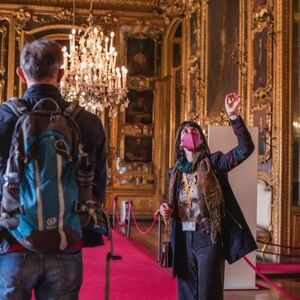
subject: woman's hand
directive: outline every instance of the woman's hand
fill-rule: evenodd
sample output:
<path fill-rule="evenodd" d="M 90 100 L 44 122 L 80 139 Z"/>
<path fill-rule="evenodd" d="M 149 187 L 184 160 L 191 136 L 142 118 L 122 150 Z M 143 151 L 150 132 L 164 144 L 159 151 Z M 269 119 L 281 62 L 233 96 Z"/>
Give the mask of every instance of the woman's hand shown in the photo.
<path fill-rule="evenodd" d="M 169 206 L 167 203 L 164 203 L 160 205 L 159 211 L 162 217 L 167 220 L 170 218 L 173 212 L 173 211 Z"/>
<path fill-rule="evenodd" d="M 225 107 L 228 115 L 231 116 L 236 114 L 241 100 L 239 95 L 238 95 L 235 93 L 230 93 L 225 96 Z"/>

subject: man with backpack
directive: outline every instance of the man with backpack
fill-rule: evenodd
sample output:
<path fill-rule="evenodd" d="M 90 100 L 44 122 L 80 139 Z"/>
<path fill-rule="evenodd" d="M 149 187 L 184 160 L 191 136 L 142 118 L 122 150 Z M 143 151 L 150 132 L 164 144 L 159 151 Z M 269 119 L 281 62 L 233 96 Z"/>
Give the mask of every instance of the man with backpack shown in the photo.
<path fill-rule="evenodd" d="M 63 56 L 60 45 L 53 40 L 39 39 L 25 45 L 21 55 L 21 67 L 17 68 L 17 74 L 28 87 L 22 99 L 11 100 L 0 105 L 0 197 L 1 201 L 0 234 L 0 300 L 30 299 L 33 290 L 36 299 L 51 300 L 49 299 L 72 300 L 77 299 L 82 281 L 82 256 L 81 251 L 85 238 L 89 244 L 96 237 L 96 244 L 103 242 L 96 231 L 97 223 L 94 211 L 104 200 L 106 181 L 106 161 L 105 134 L 100 118 L 84 110 L 75 103 L 70 104 L 63 99 L 58 89 L 59 83 L 63 75 Z M 93 216 L 87 224 L 87 235 L 83 235 L 81 227 L 83 218 L 89 215 Z"/>

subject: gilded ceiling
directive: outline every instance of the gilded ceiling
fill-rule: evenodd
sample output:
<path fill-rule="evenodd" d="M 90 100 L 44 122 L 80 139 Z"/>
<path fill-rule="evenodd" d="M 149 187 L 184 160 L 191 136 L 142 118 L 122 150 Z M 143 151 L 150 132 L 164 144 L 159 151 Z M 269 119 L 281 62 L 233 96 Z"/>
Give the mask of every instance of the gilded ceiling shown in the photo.
<path fill-rule="evenodd" d="M 152 12 L 155 5 L 157 1 L 155 0 L 141 0 L 143 1 L 137 0 L 93 0 L 93 9 L 98 10 L 116 10 L 121 11 L 144 12 Z M 46 6 L 57 7 L 72 8 L 74 0 L 21 0 L 23 1 L 17 0 L 12 0 L 6 1 L 0 0 L 0 4 L 8 5 L 27 6 Z M 75 4 L 77 9 L 89 9 L 91 0 L 76 0 Z"/>

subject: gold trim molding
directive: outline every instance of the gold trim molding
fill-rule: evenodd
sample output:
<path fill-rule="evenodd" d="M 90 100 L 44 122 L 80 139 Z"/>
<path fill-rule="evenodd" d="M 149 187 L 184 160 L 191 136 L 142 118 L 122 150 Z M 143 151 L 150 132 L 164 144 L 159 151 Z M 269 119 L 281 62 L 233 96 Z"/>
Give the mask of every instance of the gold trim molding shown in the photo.
<path fill-rule="evenodd" d="M 94 1 L 93 6 L 93 10 L 112 10 L 116 11 L 145 12 L 149 13 L 153 11 L 155 5 L 153 0 L 102 0 L 100 1 Z M 12 7 L 18 7 L 22 6 L 30 7 L 36 8 L 41 7 L 58 9 L 60 7 L 70 9 L 72 9 L 73 5 L 73 0 L 45 0 L 41 1 L 31 0 L 22 0 L 21 6 L 19 0 L 10 0 L 10 4 L 1 4 L 0 6 L 11 8 Z M 76 9 L 80 9 L 89 10 L 90 6 L 90 0 L 76 0 Z"/>
<path fill-rule="evenodd" d="M 261 6 L 258 10 L 253 13 L 253 26 L 259 31 L 266 27 L 270 27 L 273 26 L 274 21 L 273 12 L 273 0 L 268 0 L 266 4 Z"/>
<path fill-rule="evenodd" d="M 275 243 L 286 245 L 290 245 L 291 229 L 291 190 L 290 186 L 292 182 L 291 177 L 291 152 L 292 146 L 291 127 L 291 108 L 290 104 L 291 98 L 290 86 L 291 82 L 291 24 L 291 2 L 276 1 L 274 8 L 274 29 L 276 33 L 274 47 L 274 79 L 272 125 L 272 156 L 273 198 L 274 208 L 272 214 L 272 222 L 274 227 L 273 234 Z"/>
<path fill-rule="evenodd" d="M 154 11 L 159 14 L 162 15 L 164 19 L 166 24 L 170 24 L 171 23 L 173 19 L 186 17 L 190 17 L 190 16 L 195 10 L 199 8 L 200 2 L 199 0 L 156 0 L 155 6 L 154 7 Z"/>

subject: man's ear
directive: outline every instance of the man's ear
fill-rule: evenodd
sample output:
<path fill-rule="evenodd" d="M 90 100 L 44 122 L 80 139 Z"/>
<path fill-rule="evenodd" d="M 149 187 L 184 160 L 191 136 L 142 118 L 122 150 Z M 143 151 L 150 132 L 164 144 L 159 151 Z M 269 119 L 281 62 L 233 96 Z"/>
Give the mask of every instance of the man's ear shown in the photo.
<path fill-rule="evenodd" d="M 60 68 L 58 71 L 57 83 L 60 83 L 61 80 L 64 75 L 64 69 Z"/>
<path fill-rule="evenodd" d="M 16 72 L 22 83 L 28 84 L 27 83 L 27 81 L 22 68 L 21 67 L 17 67 Z"/>

